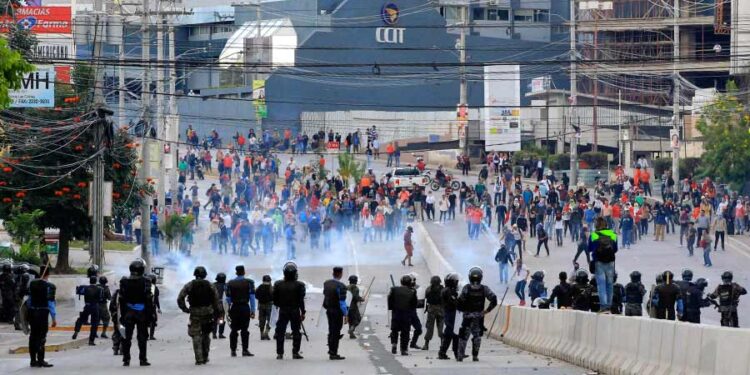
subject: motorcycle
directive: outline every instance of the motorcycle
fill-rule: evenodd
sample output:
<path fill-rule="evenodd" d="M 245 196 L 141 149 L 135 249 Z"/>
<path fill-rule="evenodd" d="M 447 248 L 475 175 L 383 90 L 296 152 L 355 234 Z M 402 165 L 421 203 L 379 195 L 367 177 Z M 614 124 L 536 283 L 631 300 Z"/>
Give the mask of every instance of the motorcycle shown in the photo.
<path fill-rule="evenodd" d="M 436 178 L 432 178 L 429 185 L 432 191 L 437 191 L 441 188 L 450 187 L 453 191 L 460 189 L 460 182 L 455 179 L 451 174 L 445 174 L 445 178 L 441 181 Z"/>

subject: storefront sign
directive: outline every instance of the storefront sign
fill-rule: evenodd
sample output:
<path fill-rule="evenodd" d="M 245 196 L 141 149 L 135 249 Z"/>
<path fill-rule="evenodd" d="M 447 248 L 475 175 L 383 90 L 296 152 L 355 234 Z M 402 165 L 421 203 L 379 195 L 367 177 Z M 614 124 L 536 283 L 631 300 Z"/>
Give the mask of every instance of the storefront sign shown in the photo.
<path fill-rule="evenodd" d="M 378 43 L 393 44 L 404 44 L 404 34 L 405 28 L 381 27 L 376 29 L 376 40 Z"/>
<path fill-rule="evenodd" d="M 9 91 L 9 95 L 11 100 L 11 108 L 31 108 L 54 107 L 54 93 L 55 71 L 53 67 L 40 69 L 25 76 L 22 80 L 22 87 L 17 90 Z"/>
<path fill-rule="evenodd" d="M 70 6 L 56 6 L 54 7 L 49 6 L 45 7 L 22 7 L 15 9 L 15 20 L 8 15 L 0 17 L 0 32 L 8 32 L 10 26 L 14 23 L 21 29 L 30 31 L 38 34 L 42 33 L 67 34 L 72 34 L 72 21 L 71 23 L 72 14 Z"/>

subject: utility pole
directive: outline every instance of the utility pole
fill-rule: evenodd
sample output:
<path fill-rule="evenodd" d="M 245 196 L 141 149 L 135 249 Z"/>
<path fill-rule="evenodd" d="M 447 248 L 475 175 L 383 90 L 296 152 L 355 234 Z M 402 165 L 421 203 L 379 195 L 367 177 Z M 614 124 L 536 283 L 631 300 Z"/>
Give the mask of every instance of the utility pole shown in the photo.
<path fill-rule="evenodd" d="M 156 106 L 157 104 L 155 125 L 156 127 L 157 139 L 166 139 L 165 134 L 164 98 L 164 80 L 164 66 L 158 63 L 164 60 L 164 29 L 166 26 L 166 21 L 165 17 L 161 12 L 161 1 L 157 7 L 157 30 L 156 34 L 157 40 L 157 55 L 156 59 L 157 63 L 156 76 Z M 159 172 L 156 186 L 157 208 L 158 212 L 162 211 L 165 200 L 165 193 L 166 165 L 164 165 L 163 150 L 159 150 L 160 159 Z M 170 60 L 168 64 L 171 65 L 175 62 Z M 154 140 L 155 143 L 161 143 L 161 141 Z"/>
<path fill-rule="evenodd" d="M 142 159 L 143 163 L 139 171 L 138 175 L 140 183 L 147 184 L 150 172 L 150 155 L 149 151 L 150 145 L 149 139 L 151 123 L 149 103 L 151 98 L 150 85 L 150 29 L 150 18 L 149 20 L 150 5 L 149 0 L 143 0 L 143 7 L 141 17 L 141 37 L 142 59 L 145 65 L 142 72 L 141 93 L 141 107 L 143 124 Z M 150 242 L 150 208 L 151 198 L 148 196 L 143 196 L 141 206 L 141 257 L 150 266 L 150 255 L 148 249 Z"/>
<path fill-rule="evenodd" d="M 622 94 L 621 90 L 618 90 L 618 163 L 622 165 Z"/>
<path fill-rule="evenodd" d="M 549 111 L 550 107 L 549 104 L 550 96 L 548 83 L 547 77 L 545 77 L 543 82 L 545 90 L 546 97 L 545 101 L 546 123 L 546 130 L 545 147 L 548 153 L 550 153 L 550 116 Z M 552 152 L 554 153 L 554 149 Z"/>
<path fill-rule="evenodd" d="M 599 92 L 598 73 L 598 65 L 599 67 L 598 58 L 599 55 L 598 50 L 598 24 L 599 14 L 597 10 L 593 11 L 594 17 L 594 30 L 593 41 L 594 45 L 593 58 L 595 65 L 593 75 L 594 76 L 593 83 L 593 100 L 592 115 L 593 137 L 593 142 L 592 151 L 597 153 L 598 149 L 598 96 Z"/>
<path fill-rule="evenodd" d="M 576 22 L 577 18 L 576 9 L 576 2 L 572 0 L 570 2 L 570 60 L 570 89 L 569 114 L 568 118 L 572 128 L 577 129 L 573 126 L 573 119 L 576 118 L 575 113 L 577 102 L 577 59 L 576 30 Z M 570 175 L 571 186 L 576 186 L 578 179 L 578 142 L 580 134 L 578 128 L 571 140 L 571 159 L 570 163 L 571 177 Z M 576 125 L 580 128 L 580 122 Z"/>
<path fill-rule="evenodd" d="M 121 29 L 120 33 L 119 52 L 118 81 L 118 121 L 117 128 L 124 126 L 126 117 L 125 110 L 125 98 L 127 94 L 126 88 L 125 69 L 125 44 L 124 40 L 125 36 L 125 18 L 122 11 L 122 3 L 118 7 L 119 20 L 121 23 L 120 27 Z"/>
<path fill-rule="evenodd" d="M 103 206 L 104 182 L 103 147 L 107 147 L 103 141 L 104 127 L 107 123 L 104 117 L 103 110 L 105 106 L 103 91 L 104 71 L 100 65 L 103 46 L 103 33 L 106 17 L 104 11 L 104 0 L 95 0 L 94 4 L 95 18 L 95 28 L 93 44 L 93 56 L 95 69 L 94 100 L 99 116 L 98 123 L 94 129 L 94 138 L 98 153 L 93 162 L 93 179 L 91 189 L 91 195 L 92 233 L 91 248 L 92 262 L 102 270 L 104 261 L 103 244 L 104 217 Z"/>
<path fill-rule="evenodd" d="M 173 204 L 177 201 L 178 169 L 178 162 L 179 148 L 177 143 L 179 136 L 179 124 L 177 114 L 176 93 L 176 87 L 175 87 L 177 76 L 176 77 L 175 40 L 174 28 L 170 23 L 168 32 L 169 36 L 169 77 L 169 130 L 166 135 L 168 140 L 173 143 L 169 144 L 170 148 L 171 158 L 170 188 Z"/>
<path fill-rule="evenodd" d="M 251 82 L 251 88 L 255 89 L 254 86 L 254 80 L 260 80 L 261 76 L 259 71 L 261 63 L 262 54 L 262 50 L 261 31 L 262 31 L 261 24 L 262 20 L 261 7 L 261 0 L 257 0 L 256 9 L 256 37 L 254 40 L 255 54 L 256 60 L 255 71 L 253 77 L 253 82 Z M 256 106 L 256 126 L 259 132 L 262 132 L 262 123 L 261 112 Z M 263 89 L 265 90 L 265 84 Z"/>
<path fill-rule="evenodd" d="M 468 84 L 466 74 L 466 36 L 468 25 L 467 15 L 469 3 L 460 6 L 460 17 L 461 19 L 459 45 L 459 68 L 460 80 L 459 103 L 459 107 L 466 107 L 466 120 L 464 120 L 464 133 L 465 138 L 464 143 L 464 153 L 469 157 L 469 127 L 468 100 L 467 96 L 468 88 Z"/>
<path fill-rule="evenodd" d="M 680 109 L 681 89 L 680 75 L 678 69 L 678 61 L 680 57 L 680 28 L 679 24 L 680 12 L 680 0 L 674 0 L 674 7 L 673 14 L 674 18 L 673 33 L 673 84 L 674 88 L 673 93 L 673 132 L 676 133 L 679 140 Z M 672 147 L 672 177 L 675 182 L 675 186 L 678 186 L 679 177 L 679 142 L 678 140 L 676 147 Z M 672 140 L 670 135 L 670 145 L 672 145 Z"/>

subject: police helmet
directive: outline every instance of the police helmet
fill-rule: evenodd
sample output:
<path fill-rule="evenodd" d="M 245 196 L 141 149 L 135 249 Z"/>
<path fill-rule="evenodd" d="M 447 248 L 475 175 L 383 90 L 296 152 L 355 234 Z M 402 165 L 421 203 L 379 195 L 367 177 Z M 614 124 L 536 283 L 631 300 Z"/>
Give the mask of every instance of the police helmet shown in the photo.
<path fill-rule="evenodd" d="M 576 273 L 575 281 L 578 283 L 588 283 L 588 274 L 585 270 L 579 269 Z"/>
<path fill-rule="evenodd" d="M 685 281 L 692 281 L 693 277 L 693 273 L 692 270 L 688 269 L 684 269 L 682 272 L 682 280 Z"/>
<path fill-rule="evenodd" d="M 479 267 L 474 267 L 469 270 L 469 279 L 470 283 L 475 284 L 481 283 L 483 276 L 483 272 L 481 268 Z"/>
<path fill-rule="evenodd" d="M 221 283 L 227 282 L 226 281 L 226 274 L 224 273 L 218 273 L 215 278 L 215 281 Z"/>
<path fill-rule="evenodd" d="M 157 284 L 157 275 L 152 273 L 147 275 L 152 284 Z"/>
<path fill-rule="evenodd" d="M 457 287 L 459 281 L 459 277 L 458 274 L 454 273 L 450 273 L 445 276 L 444 281 L 445 285 L 448 287 Z"/>
<path fill-rule="evenodd" d="M 406 274 L 408 275 L 403 275 L 400 280 L 400 284 L 403 286 L 411 286 L 413 281 L 411 275 Z"/>
<path fill-rule="evenodd" d="M 245 270 L 244 265 L 238 265 L 235 267 L 235 271 L 236 275 L 241 276 L 245 275 Z"/>
<path fill-rule="evenodd" d="M 543 281 L 545 275 L 543 271 L 537 271 L 532 275 L 532 279 L 539 281 Z"/>
<path fill-rule="evenodd" d="M 668 270 L 663 273 L 663 281 L 667 284 L 672 284 L 674 278 L 674 274 L 670 271 Z"/>
<path fill-rule="evenodd" d="M 100 276 L 99 279 L 99 284 L 104 285 L 106 285 L 108 282 L 108 280 L 106 276 Z"/>
<path fill-rule="evenodd" d="M 283 274 L 285 279 L 288 280 L 297 280 L 298 274 L 297 265 L 293 262 L 288 262 L 284 265 L 283 270 Z"/>
<path fill-rule="evenodd" d="M 265 282 L 271 282 L 271 276 L 269 275 L 265 275 L 262 277 L 262 281 Z"/>
<path fill-rule="evenodd" d="M 630 273 L 630 277 L 631 281 L 632 282 L 636 283 L 641 281 L 641 273 L 638 271 L 634 271 Z"/>
<path fill-rule="evenodd" d="M 93 276 L 89 277 L 89 284 L 91 285 L 95 285 L 97 282 L 98 281 L 96 276 Z"/>
<path fill-rule="evenodd" d="M 24 263 L 19 266 L 19 270 L 21 273 L 25 273 L 29 272 L 30 268 L 28 264 L 27 264 Z"/>
<path fill-rule="evenodd" d="M 89 278 L 98 276 L 98 273 L 99 269 L 97 265 L 93 264 L 87 269 L 87 277 L 89 277 Z"/>
<path fill-rule="evenodd" d="M 655 280 L 657 284 L 661 284 L 664 283 L 664 278 L 663 274 L 657 274 Z"/>
<path fill-rule="evenodd" d="M 194 276 L 199 279 L 205 279 L 207 276 L 207 272 L 204 266 L 197 266 L 194 270 Z"/>
<path fill-rule="evenodd" d="M 358 276 L 356 275 L 350 275 L 348 278 L 349 283 L 352 284 L 357 284 L 358 282 Z"/>
<path fill-rule="evenodd" d="M 130 273 L 136 276 L 143 276 L 145 272 L 145 262 L 141 259 L 136 259 L 129 265 L 129 269 Z"/>
<path fill-rule="evenodd" d="M 2 271 L 3 273 L 7 273 L 11 272 L 12 268 L 10 264 L 8 264 L 6 263 L 2 265 Z"/>
<path fill-rule="evenodd" d="M 721 278 L 724 283 L 731 283 L 733 279 L 733 273 L 730 271 L 724 271 L 726 272 L 722 273 Z"/>
<path fill-rule="evenodd" d="M 438 286 L 441 284 L 441 280 L 439 276 L 432 276 L 430 280 L 430 285 L 433 286 Z"/>
<path fill-rule="evenodd" d="M 696 280 L 696 283 L 695 283 L 698 288 L 702 290 L 706 288 L 708 285 L 708 284 L 707 280 L 703 278 L 700 278 Z"/>

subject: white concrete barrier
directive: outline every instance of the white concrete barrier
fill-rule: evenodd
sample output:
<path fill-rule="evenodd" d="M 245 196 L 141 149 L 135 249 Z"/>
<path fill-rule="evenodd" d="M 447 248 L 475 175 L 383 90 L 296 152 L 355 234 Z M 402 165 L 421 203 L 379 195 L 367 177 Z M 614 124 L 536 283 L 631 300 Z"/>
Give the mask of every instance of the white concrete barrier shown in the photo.
<path fill-rule="evenodd" d="M 416 248 L 423 258 L 431 274 L 439 276 L 443 278 L 449 273 L 455 273 L 456 271 L 448 261 L 442 255 L 434 241 L 424 227 L 422 223 L 416 222 L 411 225 L 416 229 L 416 241 L 417 245 Z"/>
<path fill-rule="evenodd" d="M 720 332 L 718 337 L 714 370 L 714 374 L 729 375 L 748 375 L 750 372 L 750 335 L 747 330 L 743 330 L 728 328 L 717 328 Z"/>
<path fill-rule="evenodd" d="M 637 360 L 637 355 L 640 331 L 639 323 L 642 318 L 628 318 L 614 317 L 612 322 L 613 326 L 610 350 L 612 354 L 600 367 L 601 371 L 608 374 L 616 374 L 625 373 L 621 370 L 634 366 Z"/>
<path fill-rule="evenodd" d="M 702 336 L 704 331 L 703 326 L 695 324 L 678 324 L 675 326 L 674 343 L 672 350 L 672 365 L 670 369 L 670 374 L 697 375 L 706 373 L 700 372 L 700 361 L 703 354 L 701 348 Z"/>

